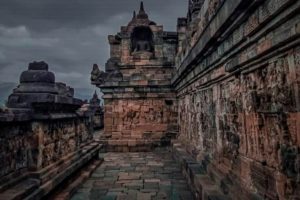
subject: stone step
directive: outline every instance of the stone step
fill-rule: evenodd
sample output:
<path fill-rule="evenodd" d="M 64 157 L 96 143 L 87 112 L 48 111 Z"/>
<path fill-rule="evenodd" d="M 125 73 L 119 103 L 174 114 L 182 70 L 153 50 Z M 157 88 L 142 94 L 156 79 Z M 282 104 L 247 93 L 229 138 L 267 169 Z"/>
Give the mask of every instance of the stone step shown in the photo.
<path fill-rule="evenodd" d="M 58 162 L 46 168 L 47 170 L 44 169 L 37 172 L 31 173 L 28 174 L 27 178 L 16 184 L 16 181 L 21 179 L 11 180 L 10 184 L 5 186 L 5 190 L 0 193 L 0 200 L 12 200 L 27 199 L 25 200 L 41 199 L 60 184 L 74 173 L 81 168 L 98 155 L 98 153 L 103 146 L 98 143 L 91 143 L 80 148 L 83 148 L 76 153 L 78 154 L 71 154 L 71 156 L 67 156 Z M 4 188 L 4 186 L 1 187 Z"/>
<path fill-rule="evenodd" d="M 50 179 L 57 174 L 60 173 L 59 169 L 64 168 L 65 168 L 75 161 L 77 160 L 84 155 L 96 148 L 96 146 L 91 146 L 91 148 L 90 148 L 85 152 L 84 153 L 80 152 L 78 154 L 74 154 L 71 158 L 64 158 L 62 164 L 54 168 L 48 172 L 42 175 L 41 178 L 42 182 L 44 182 Z"/>
<path fill-rule="evenodd" d="M 83 155 L 86 150 L 84 152 L 83 149 L 89 149 L 90 145 L 94 146 L 98 144 L 92 143 L 91 143 L 84 146 L 83 145 L 81 150 L 81 148 L 75 152 L 69 154 L 63 158 L 62 158 L 58 161 L 48 166 L 34 172 L 32 172 L 31 171 L 30 176 L 40 179 L 41 179 L 54 169 L 56 169 L 60 166 L 66 165 L 67 167 L 68 165 L 68 164 L 74 160 L 78 159 L 81 155 Z"/>
<path fill-rule="evenodd" d="M 28 173 L 29 174 L 27 169 L 23 169 L 15 173 L 13 173 L 1 178 L 0 185 L 0 193 L 4 191 L 8 188 L 22 181 L 28 177 Z"/>
<path fill-rule="evenodd" d="M 182 170 L 182 172 L 187 180 L 192 191 L 194 193 L 195 199 L 208 200 L 227 200 L 232 199 L 228 195 L 224 194 L 219 186 L 219 182 L 215 182 L 209 175 L 207 172 L 207 166 L 203 163 L 205 162 L 199 163 L 189 155 L 181 145 L 181 144 L 175 141 L 172 141 L 172 150 L 173 156 L 176 161 L 180 163 Z"/>
<path fill-rule="evenodd" d="M 195 187 L 200 190 L 197 192 L 201 195 L 201 199 L 222 200 L 230 199 L 229 197 L 225 195 L 214 181 L 207 175 L 196 175 L 195 180 Z"/>
<path fill-rule="evenodd" d="M 96 148 L 100 144 L 90 144 L 84 147 L 84 151 L 81 149 L 76 152 L 69 155 L 63 158 L 59 161 L 43 169 L 36 172 L 31 173 L 30 176 L 39 179 L 44 183 L 46 182 L 54 176 L 59 173 L 59 169 L 64 168 L 68 166 L 76 160 L 77 160 L 85 154 L 90 151 L 91 151 Z"/>
<path fill-rule="evenodd" d="M 10 188 L 2 193 L 1 192 L 0 199 L 1 200 L 20 200 L 25 198 L 25 197 L 36 189 L 37 189 L 40 183 L 40 181 L 36 179 L 32 179 L 28 178 L 19 183 L 13 187 Z"/>
<path fill-rule="evenodd" d="M 85 182 L 97 168 L 98 167 L 100 166 L 103 161 L 103 159 L 98 159 L 100 160 L 96 160 L 89 164 L 89 166 L 82 169 L 79 173 L 75 175 L 75 177 L 68 181 L 64 187 L 65 188 L 60 189 L 57 193 L 47 199 L 56 200 L 66 200 L 71 198 L 81 185 L 81 184 Z"/>
<path fill-rule="evenodd" d="M 27 200 L 31 200 L 40 199 L 42 198 L 54 189 L 76 171 L 82 167 L 91 160 L 91 158 L 95 156 L 99 151 L 102 146 L 98 145 L 99 146 L 93 146 L 97 148 L 93 148 L 89 153 L 84 154 L 81 158 L 67 167 L 65 168 L 60 168 L 60 173 L 53 177 L 48 181 L 42 185 L 36 190 L 31 194 L 24 199 Z"/>
<path fill-rule="evenodd" d="M 207 168 L 208 174 L 213 181 L 222 189 L 223 193 L 228 194 L 229 192 L 229 188 L 231 188 L 233 187 L 233 183 L 231 181 L 228 177 L 224 177 L 224 175 L 220 172 L 214 168 L 210 166 L 209 165 L 208 170 Z"/>

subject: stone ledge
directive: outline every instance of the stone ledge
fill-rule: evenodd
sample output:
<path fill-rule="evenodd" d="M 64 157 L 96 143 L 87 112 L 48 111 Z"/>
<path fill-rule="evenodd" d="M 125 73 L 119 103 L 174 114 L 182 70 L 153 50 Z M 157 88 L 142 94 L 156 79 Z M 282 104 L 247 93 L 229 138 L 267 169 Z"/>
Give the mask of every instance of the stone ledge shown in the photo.
<path fill-rule="evenodd" d="M 22 181 L 27 178 L 28 178 L 28 169 L 26 168 L 22 169 L 21 169 L 13 173 L 7 175 L 3 177 L 1 177 L 0 182 L 0 193 L 1 193 L 11 187 L 17 183 Z"/>
<path fill-rule="evenodd" d="M 216 15 L 210 22 L 205 29 L 196 43 L 189 52 L 189 53 L 186 57 L 181 63 L 174 77 L 172 82 L 175 83 L 180 76 L 185 73 L 186 70 L 190 70 L 188 66 L 191 66 L 191 61 L 195 60 L 199 55 L 199 52 L 203 52 L 206 47 L 213 41 L 211 40 L 216 40 L 222 31 L 224 31 L 224 24 L 231 24 L 234 18 L 232 16 L 239 12 L 237 12 L 237 10 L 241 4 L 245 2 L 248 4 L 250 3 L 250 1 L 247 3 L 247 1 L 239 0 L 234 1 L 230 0 L 231 1 L 225 1 L 225 2 Z"/>
<path fill-rule="evenodd" d="M 103 95 L 103 99 L 147 99 L 155 99 L 172 98 L 176 98 L 176 97 L 175 93 L 171 92 L 159 93 L 146 93 L 148 92 L 142 93 L 143 92 L 136 93 L 138 92 L 132 93 L 114 93 L 114 95 L 111 91 L 111 93 L 105 93 L 107 94 Z M 106 92 L 108 90 L 102 90 Z"/>
<path fill-rule="evenodd" d="M 40 184 L 39 180 L 35 179 L 32 179 L 28 178 L 20 182 L 7 190 L 0 195 L 0 200 L 9 200 L 11 199 L 16 200 L 23 199 L 28 195 L 33 192 L 37 189 L 39 184 Z"/>
<path fill-rule="evenodd" d="M 97 157 L 100 150 L 103 146 L 96 142 L 93 142 L 88 144 L 81 147 L 77 152 L 63 158 L 54 164 L 46 168 L 47 170 L 43 169 L 37 172 L 33 172 L 28 174 L 21 182 L 14 182 L 14 185 L 10 185 L 9 187 L 1 186 L 3 188 L 7 189 L 0 194 L 0 200 L 9 200 L 28 199 L 26 200 L 35 199 L 41 199 L 62 183 L 62 182 L 73 174 L 87 163 L 96 157 Z"/>
<path fill-rule="evenodd" d="M 63 188 L 59 188 L 59 191 L 52 196 L 49 197 L 49 199 L 58 200 L 65 200 L 70 199 L 79 188 L 80 187 L 82 183 L 84 183 L 99 166 L 103 163 L 104 159 L 102 157 L 100 160 L 100 158 L 97 160 L 95 160 L 88 164 L 88 166 L 83 169 L 76 174 L 74 179 L 73 176 L 71 179 L 66 182 L 66 186 Z"/>
<path fill-rule="evenodd" d="M 207 52 L 199 58 L 197 58 L 197 64 L 195 64 L 185 70 L 178 71 L 172 81 L 178 90 L 180 90 L 192 83 L 197 79 L 201 78 L 205 73 L 218 67 L 227 66 L 226 68 L 231 70 L 243 67 L 245 65 L 273 51 L 276 53 L 276 49 L 281 48 L 287 44 L 290 44 L 300 36 L 295 27 L 290 27 L 290 33 L 286 33 L 279 29 L 284 22 L 288 25 L 290 21 L 297 17 L 297 9 L 299 9 L 299 3 L 295 3 L 294 6 L 289 6 L 294 2 L 289 0 L 288 0 L 283 7 L 271 15 L 268 19 L 264 19 L 253 31 L 251 37 L 243 36 L 243 39 L 235 44 L 233 44 L 225 51 L 218 51 L 221 47 L 228 39 L 224 40 L 220 45 L 218 43 L 211 45 L 211 50 Z M 220 38 L 228 38 L 233 37 L 234 33 L 226 31 L 227 37 L 223 36 Z M 279 32 L 271 39 L 265 37 L 272 32 Z M 251 55 L 251 49 L 253 45 L 258 47 L 255 54 Z M 244 60 L 242 58 L 247 52 L 250 57 Z M 241 29 L 243 26 L 241 22 L 233 22 L 239 24 Z M 283 9 L 283 11 L 278 15 L 278 11 Z M 208 63 L 208 58 L 214 58 L 209 61 Z M 194 62 L 196 60 L 190 60 L 190 62 Z M 250 18 L 251 15 L 246 15 Z M 212 56 L 217 55 L 219 56 Z"/>

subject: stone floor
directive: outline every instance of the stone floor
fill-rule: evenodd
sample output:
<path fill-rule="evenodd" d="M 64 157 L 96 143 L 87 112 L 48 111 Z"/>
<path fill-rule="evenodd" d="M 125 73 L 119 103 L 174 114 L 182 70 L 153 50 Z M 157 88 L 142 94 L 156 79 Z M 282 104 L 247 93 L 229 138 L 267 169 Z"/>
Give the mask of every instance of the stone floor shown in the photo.
<path fill-rule="evenodd" d="M 99 199 L 104 200 L 108 199 L 113 200 L 156 200 L 160 199 L 181 200 L 193 200 L 192 193 L 191 193 L 177 163 L 172 158 L 170 153 L 165 149 L 159 149 L 152 152 L 124 153 L 109 153 L 101 154 L 104 158 L 104 163 L 99 167 L 95 171 L 92 175 L 81 187 L 72 198 L 72 200 L 94 200 Z"/>

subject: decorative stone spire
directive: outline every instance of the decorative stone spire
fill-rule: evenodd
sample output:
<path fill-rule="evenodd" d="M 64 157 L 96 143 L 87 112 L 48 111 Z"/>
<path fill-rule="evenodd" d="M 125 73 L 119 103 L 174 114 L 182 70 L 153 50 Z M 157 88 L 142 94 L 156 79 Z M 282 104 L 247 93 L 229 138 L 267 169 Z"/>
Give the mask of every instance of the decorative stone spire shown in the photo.
<path fill-rule="evenodd" d="M 96 90 L 95 91 L 93 97 L 95 98 L 99 98 L 98 97 Z"/>
<path fill-rule="evenodd" d="M 93 106 L 99 106 L 100 104 L 100 98 L 99 100 L 98 95 L 96 91 L 96 89 L 94 93 L 94 94 L 91 100 L 90 99 L 90 104 Z"/>
<path fill-rule="evenodd" d="M 131 31 L 132 31 L 133 28 L 137 26 L 141 26 L 156 25 L 156 23 L 152 21 L 150 21 L 148 15 L 145 10 L 143 2 L 142 3 L 141 1 L 139 10 L 138 12 L 134 11 L 133 13 L 133 17 L 129 23 L 128 22 L 127 29 Z"/>
<path fill-rule="evenodd" d="M 138 12 L 137 18 L 140 19 L 148 19 L 148 16 L 145 11 L 143 2 L 141 2 L 140 7 L 139 14 Z"/>
<path fill-rule="evenodd" d="M 140 12 L 144 12 L 145 13 L 143 1 L 140 3 Z"/>

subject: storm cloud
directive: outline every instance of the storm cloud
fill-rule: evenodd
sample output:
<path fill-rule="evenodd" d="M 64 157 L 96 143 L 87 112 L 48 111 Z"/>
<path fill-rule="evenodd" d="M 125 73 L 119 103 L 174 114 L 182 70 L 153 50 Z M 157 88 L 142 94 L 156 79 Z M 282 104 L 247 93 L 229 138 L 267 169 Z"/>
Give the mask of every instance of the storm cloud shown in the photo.
<path fill-rule="evenodd" d="M 18 78 L 21 72 L 26 69 L 29 62 L 43 60 L 49 64 L 51 71 L 55 72 L 56 76 L 56 81 L 65 82 L 75 88 L 77 97 L 86 98 L 92 95 L 94 88 L 90 84 L 89 76 L 92 64 L 97 63 L 103 67 L 109 56 L 109 48 L 106 35 L 115 34 L 120 31 L 120 26 L 126 25 L 131 19 L 133 10 L 138 10 L 140 1 L 136 0 L 29 0 L 2 0 L 0 3 L 0 85 L 9 83 L 14 84 L 18 82 Z M 186 15 L 187 5 L 187 0 L 144 0 L 145 8 L 151 19 L 159 24 L 164 25 L 164 29 L 170 31 L 176 31 L 176 19 Z M 4 94 L 0 92 L 0 96 Z"/>

